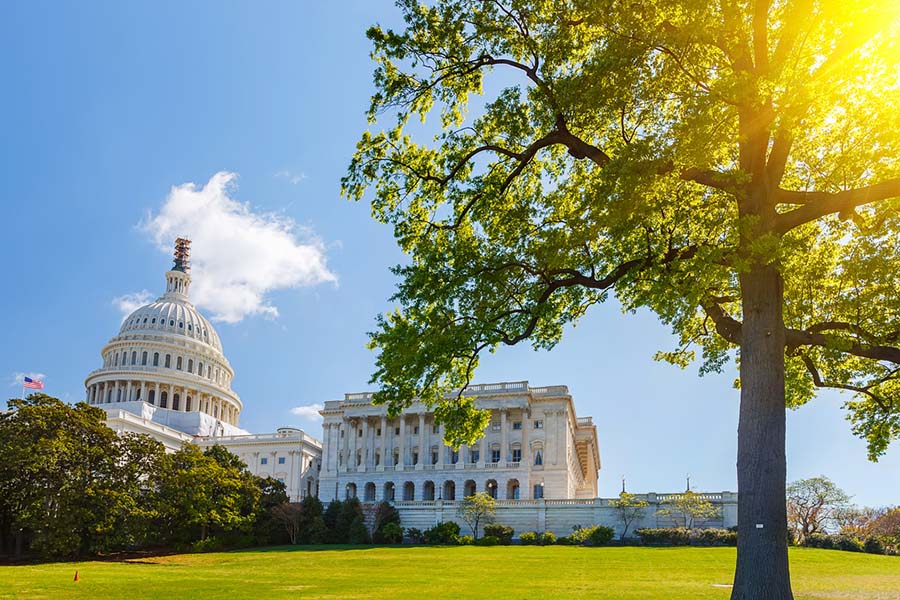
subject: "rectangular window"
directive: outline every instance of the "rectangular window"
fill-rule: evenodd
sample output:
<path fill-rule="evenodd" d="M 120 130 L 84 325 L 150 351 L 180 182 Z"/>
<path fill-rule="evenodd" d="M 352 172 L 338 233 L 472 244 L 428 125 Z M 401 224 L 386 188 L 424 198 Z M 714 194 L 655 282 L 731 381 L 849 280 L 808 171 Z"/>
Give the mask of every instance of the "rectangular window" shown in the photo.
<path fill-rule="evenodd" d="M 436 424 L 432 426 L 432 432 L 433 434 L 437 434 L 440 433 L 440 426 Z"/>
<path fill-rule="evenodd" d="M 399 436 L 400 434 L 400 427 L 395 427 L 395 429 L 394 434 Z"/>
<path fill-rule="evenodd" d="M 498 423 L 492 423 L 491 426 L 491 430 L 494 431 L 499 431 L 501 427 L 502 426 Z"/>
<path fill-rule="evenodd" d="M 520 421 L 515 421 L 517 422 L 513 422 L 513 430 L 521 430 L 522 428 L 522 422 Z"/>
<path fill-rule="evenodd" d="M 362 437 L 363 435 L 363 431 L 360 427 L 360 429 L 358 429 L 358 437 Z"/>
<path fill-rule="evenodd" d="M 431 464 L 437 464 L 438 460 L 438 452 L 436 451 L 432 451 L 432 459 Z"/>
<path fill-rule="evenodd" d="M 515 462 L 521 462 L 521 449 L 513 449 L 512 454 L 512 461 Z"/>
<path fill-rule="evenodd" d="M 414 426 L 414 434 L 418 434 L 419 432 L 419 428 L 418 426 Z"/>
<path fill-rule="evenodd" d="M 500 459 L 500 451 L 499 449 L 495 449 L 491 451 L 491 462 L 494 463 L 499 463 Z"/>
<path fill-rule="evenodd" d="M 262 465 L 266 465 L 268 461 L 268 459 L 266 458 L 261 458 L 260 462 Z"/>
<path fill-rule="evenodd" d="M 543 484 L 537 484 L 535 485 L 534 486 L 534 499 L 542 499 L 544 496 L 543 491 L 544 493 Z"/>
<path fill-rule="evenodd" d="M 414 465 L 419 463 L 419 456 L 418 452 L 413 452 L 412 455 L 412 460 Z"/>
<path fill-rule="evenodd" d="M 534 429 L 543 429 L 543 421 L 541 420 L 535 420 L 534 423 Z"/>
<path fill-rule="evenodd" d="M 455 450 L 452 451 L 451 460 L 452 464 L 457 464 L 459 459 L 459 452 Z"/>
<path fill-rule="evenodd" d="M 278 464 L 285 464 L 285 457 L 278 457 Z"/>
<path fill-rule="evenodd" d="M 376 431 L 376 436 L 379 437 L 381 436 L 381 428 L 377 428 Z"/>
<path fill-rule="evenodd" d="M 475 449 L 470 451 L 470 458 L 472 463 L 477 463 L 480 459 L 480 450 Z"/>

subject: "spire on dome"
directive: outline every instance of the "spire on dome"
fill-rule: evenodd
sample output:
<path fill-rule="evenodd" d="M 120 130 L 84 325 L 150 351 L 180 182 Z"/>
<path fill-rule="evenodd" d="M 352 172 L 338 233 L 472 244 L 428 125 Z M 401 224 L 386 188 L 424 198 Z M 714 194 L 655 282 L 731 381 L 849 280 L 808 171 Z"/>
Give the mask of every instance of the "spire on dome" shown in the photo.
<path fill-rule="evenodd" d="M 190 252 L 191 240 L 180 237 L 175 240 L 174 263 L 173 271 L 180 271 L 186 273 L 190 273 Z"/>

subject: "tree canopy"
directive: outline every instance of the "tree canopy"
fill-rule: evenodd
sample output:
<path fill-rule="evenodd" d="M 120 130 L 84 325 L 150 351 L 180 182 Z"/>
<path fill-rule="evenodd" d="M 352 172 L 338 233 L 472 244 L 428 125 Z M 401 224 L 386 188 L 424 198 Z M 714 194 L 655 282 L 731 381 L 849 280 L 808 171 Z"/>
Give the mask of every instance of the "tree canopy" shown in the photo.
<path fill-rule="evenodd" d="M 434 404 L 454 443 L 473 441 L 486 423 L 466 397 L 444 402 L 444 394 L 469 382 L 482 352 L 526 340 L 541 349 L 556 345 L 565 327 L 613 293 L 626 311 L 648 306 L 673 329 L 681 342 L 656 356 L 684 367 L 700 352 L 703 372 L 720 370 L 742 338 L 741 274 L 754 260 L 776 265 L 783 280 L 787 395 L 791 407 L 811 400 L 816 387 L 835 387 L 856 395 L 847 405 L 854 431 L 868 440 L 871 458 L 877 458 L 900 431 L 900 309 L 895 276 L 900 250 L 900 187 L 897 16 L 896 2 L 791 0 L 770 2 L 461 0 L 425 4 L 401 0 L 406 30 L 369 29 L 377 65 L 370 119 L 386 127 L 364 133 L 344 182 L 344 194 L 358 200 L 371 188 L 374 217 L 391 225 L 410 262 L 397 267 L 399 309 L 381 318 L 370 342 L 380 351 L 375 379 L 383 388 L 377 398 L 398 410 L 417 396 Z M 764 230 L 751 235 L 763 217 L 741 207 L 752 195 L 754 182 L 762 180 L 774 209 Z M 442 127 L 432 136 L 415 121 L 436 116 Z"/>

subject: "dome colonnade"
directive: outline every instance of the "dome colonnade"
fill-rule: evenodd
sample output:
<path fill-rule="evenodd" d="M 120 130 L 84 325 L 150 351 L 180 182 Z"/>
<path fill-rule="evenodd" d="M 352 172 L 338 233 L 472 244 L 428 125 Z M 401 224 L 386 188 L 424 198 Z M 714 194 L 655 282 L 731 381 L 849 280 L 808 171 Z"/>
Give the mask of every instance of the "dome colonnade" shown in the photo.
<path fill-rule="evenodd" d="M 122 402 L 142 401 L 161 408 L 182 412 L 202 412 L 225 423 L 237 426 L 242 404 L 237 394 L 230 388 L 234 373 L 223 353 L 220 340 L 214 328 L 189 301 L 190 276 L 188 258 L 189 242 L 180 239 L 176 244 L 175 265 L 166 275 L 166 292 L 154 302 L 138 309 L 125 319 L 118 333 L 102 350 L 103 366 L 89 374 L 85 382 L 87 402 L 94 405 L 105 405 Z"/>

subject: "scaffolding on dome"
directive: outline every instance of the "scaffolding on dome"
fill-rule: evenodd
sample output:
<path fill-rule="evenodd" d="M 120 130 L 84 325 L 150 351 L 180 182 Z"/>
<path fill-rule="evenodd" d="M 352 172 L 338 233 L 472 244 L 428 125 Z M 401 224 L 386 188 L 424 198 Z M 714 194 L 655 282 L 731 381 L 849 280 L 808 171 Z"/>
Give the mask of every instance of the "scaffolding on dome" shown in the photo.
<path fill-rule="evenodd" d="M 183 271 L 181 272 L 189 273 L 190 269 L 190 252 L 191 240 L 180 237 L 175 240 L 174 263 L 173 270 Z"/>

